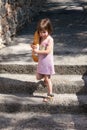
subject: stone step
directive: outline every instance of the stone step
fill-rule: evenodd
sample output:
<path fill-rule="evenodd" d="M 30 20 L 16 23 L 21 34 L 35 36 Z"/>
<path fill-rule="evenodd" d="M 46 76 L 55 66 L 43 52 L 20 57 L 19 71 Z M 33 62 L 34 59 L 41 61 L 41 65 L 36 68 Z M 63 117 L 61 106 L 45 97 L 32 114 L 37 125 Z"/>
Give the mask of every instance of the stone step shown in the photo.
<path fill-rule="evenodd" d="M 10 62 L 12 63 L 0 63 L 0 73 L 11 73 L 26 74 L 35 74 L 37 65 L 38 64 L 33 62 L 31 63 L 32 62 L 28 63 L 24 62 L 20 63 L 15 62 L 17 63 L 12 62 L 14 63 Z M 61 65 L 55 64 L 55 70 L 56 74 L 66 75 L 66 74 L 70 75 L 68 74 L 72 75 L 70 74 L 75 75 L 87 75 L 87 65 L 70 65 L 66 64 L 68 65 L 59 64 Z"/>
<path fill-rule="evenodd" d="M 35 75 L 25 74 L 0 74 L 0 93 L 22 93 L 33 94 L 35 92 L 39 92 L 39 93 L 43 92 L 47 92 L 47 88 L 44 86 L 43 81 L 37 81 Z M 53 92 L 58 94 L 63 93 L 61 94 L 66 93 L 70 93 L 83 94 L 87 94 L 87 76 L 77 75 L 54 75 L 53 77 L 52 75 L 53 91 Z"/>
<path fill-rule="evenodd" d="M 49 101 L 47 104 L 47 102 L 43 102 L 43 98 L 46 97 L 46 93 L 38 94 L 40 93 L 35 93 L 35 94 L 30 96 L 28 95 L 21 95 L 17 94 L 19 95 L 14 94 L 16 95 L 9 94 L 11 95 L 5 94 L 0 94 L 0 112 L 23 112 L 27 111 L 32 112 L 37 112 L 54 113 L 87 113 L 87 95 L 78 95 L 78 96 L 75 94 L 54 94 L 54 98 L 53 101 Z"/>
<path fill-rule="evenodd" d="M 29 112 L 22 112 L 20 113 L 0 113 L 1 118 L 0 119 L 0 129 L 3 130 L 87 130 L 87 115 L 81 114 L 57 114 L 47 113 L 43 113 L 37 112 L 39 113 Z"/>

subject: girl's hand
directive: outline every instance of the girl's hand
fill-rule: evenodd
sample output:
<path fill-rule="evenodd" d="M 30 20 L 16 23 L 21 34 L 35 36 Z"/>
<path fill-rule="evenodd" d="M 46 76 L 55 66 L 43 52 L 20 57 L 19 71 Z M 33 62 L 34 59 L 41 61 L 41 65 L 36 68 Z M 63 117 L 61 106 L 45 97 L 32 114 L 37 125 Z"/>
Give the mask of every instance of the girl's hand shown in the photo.
<path fill-rule="evenodd" d="M 37 49 L 33 49 L 33 51 L 34 53 L 38 53 L 38 50 Z"/>
<path fill-rule="evenodd" d="M 32 42 L 31 47 L 32 49 L 36 49 L 37 47 L 35 44 L 34 46 Z"/>

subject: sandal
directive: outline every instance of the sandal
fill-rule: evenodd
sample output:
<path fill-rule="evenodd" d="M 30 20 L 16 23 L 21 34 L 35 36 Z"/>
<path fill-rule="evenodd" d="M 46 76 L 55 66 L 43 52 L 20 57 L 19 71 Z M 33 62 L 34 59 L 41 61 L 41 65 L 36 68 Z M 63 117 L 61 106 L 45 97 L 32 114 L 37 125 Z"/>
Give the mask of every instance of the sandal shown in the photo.
<path fill-rule="evenodd" d="M 52 94 L 47 94 L 47 98 L 46 96 L 43 100 L 43 102 L 46 102 L 53 101 L 53 99 L 54 95 Z"/>
<path fill-rule="evenodd" d="M 54 98 L 54 94 L 47 94 L 47 96 L 52 98 L 53 96 Z"/>

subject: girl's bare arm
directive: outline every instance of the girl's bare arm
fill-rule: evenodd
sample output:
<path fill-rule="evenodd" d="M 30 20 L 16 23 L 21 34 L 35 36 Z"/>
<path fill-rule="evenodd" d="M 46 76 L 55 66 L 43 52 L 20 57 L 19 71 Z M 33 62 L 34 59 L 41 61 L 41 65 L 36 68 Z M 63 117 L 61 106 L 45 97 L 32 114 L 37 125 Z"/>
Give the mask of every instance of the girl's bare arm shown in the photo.
<path fill-rule="evenodd" d="M 49 54 L 51 52 L 53 44 L 53 42 L 54 41 L 50 40 L 48 46 L 47 45 L 46 50 L 40 50 L 34 49 L 33 51 L 38 54 Z"/>

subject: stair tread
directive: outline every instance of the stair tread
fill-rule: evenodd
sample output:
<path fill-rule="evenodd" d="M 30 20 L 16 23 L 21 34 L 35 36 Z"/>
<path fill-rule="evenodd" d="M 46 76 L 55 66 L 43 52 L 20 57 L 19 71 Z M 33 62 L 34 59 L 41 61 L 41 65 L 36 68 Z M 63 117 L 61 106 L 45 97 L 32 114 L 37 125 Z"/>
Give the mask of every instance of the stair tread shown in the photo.
<path fill-rule="evenodd" d="M 0 51 L 1 59 L 0 58 L 1 62 L 2 63 L 6 63 L 4 64 L 10 63 L 14 64 L 18 63 L 16 64 L 20 63 L 18 64 L 29 63 L 33 63 L 34 65 L 34 62 L 33 62 L 31 54 L 32 54 L 30 44 L 26 44 L 23 42 L 24 43 L 20 43 L 16 45 L 10 46 L 6 48 L 4 48 Z M 79 54 L 75 56 L 75 54 L 78 54 L 76 53 L 82 51 L 80 48 L 76 48 L 72 49 L 72 48 L 67 46 L 67 48 L 62 49 L 62 55 L 61 53 L 58 45 L 56 43 L 55 49 L 54 47 L 55 53 L 59 53 L 57 54 L 55 54 L 54 57 L 54 63 L 60 65 L 87 65 L 87 60 L 86 62 L 87 56 L 85 53 L 84 56 L 81 52 L 80 55 Z M 83 50 L 83 53 L 84 53 L 85 50 Z M 19 38 L 17 39 L 20 39 L 20 35 Z M 14 58 L 13 56 L 14 54 Z M 26 38 L 25 39 L 26 41 Z"/>
<path fill-rule="evenodd" d="M 14 94 L 16 95 L 12 94 L 0 94 L 0 103 L 7 103 L 5 104 L 9 103 L 7 104 L 11 103 L 15 103 L 24 105 L 29 104 L 35 104 L 33 105 L 43 104 L 43 98 L 46 97 L 46 93 L 35 93 L 34 95 L 20 94 Z M 51 106 L 52 104 L 55 105 L 62 105 L 66 106 L 74 104 L 72 105 L 79 105 L 80 103 L 82 104 L 86 104 L 87 106 L 87 102 L 86 98 L 87 100 L 87 95 L 83 95 L 69 94 L 53 94 L 55 95 L 53 101 L 51 102 Z"/>
<path fill-rule="evenodd" d="M 0 116 L 3 118 L 0 118 L 0 128 L 4 128 L 2 129 L 6 130 L 10 129 L 9 130 L 15 129 L 14 130 L 22 129 L 20 130 L 27 130 L 27 129 L 31 130 L 34 129 L 32 130 L 44 129 L 49 130 L 53 129 L 54 130 L 54 129 L 65 130 L 86 130 L 87 128 L 87 115 L 79 114 L 54 114 L 35 112 L 37 113 L 33 112 L 23 112 L 19 113 L 0 113 Z"/>
<path fill-rule="evenodd" d="M 6 74 L 1 73 L 0 76 L 2 78 L 7 78 L 20 80 L 27 81 L 32 81 L 30 80 L 37 82 L 35 74 L 31 75 L 33 74 L 16 74 L 4 73 Z M 75 80 L 79 81 L 83 81 L 83 76 L 81 75 L 60 75 L 56 74 L 52 76 L 53 81 L 54 79 L 58 81 L 59 79 L 59 82 L 63 82 L 60 80 L 63 80 L 68 81 L 66 80 L 71 81 L 77 81 Z M 85 74 L 85 79 L 87 79 L 87 77 Z"/>
<path fill-rule="evenodd" d="M 45 87 L 44 89 L 44 84 L 42 80 L 40 81 L 36 80 L 36 77 L 34 73 L 34 75 L 28 74 L 11 74 L 7 73 L 5 74 L 0 74 L 0 93 L 27 93 L 32 94 L 34 92 L 47 92 L 47 88 Z M 77 75 L 58 75 L 56 74 L 52 76 L 53 92 L 58 94 L 63 93 L 72 93 L 83 94 L 87 94 L 87 86 L 86 88 L 87 80 L 87 76 Z"/>

